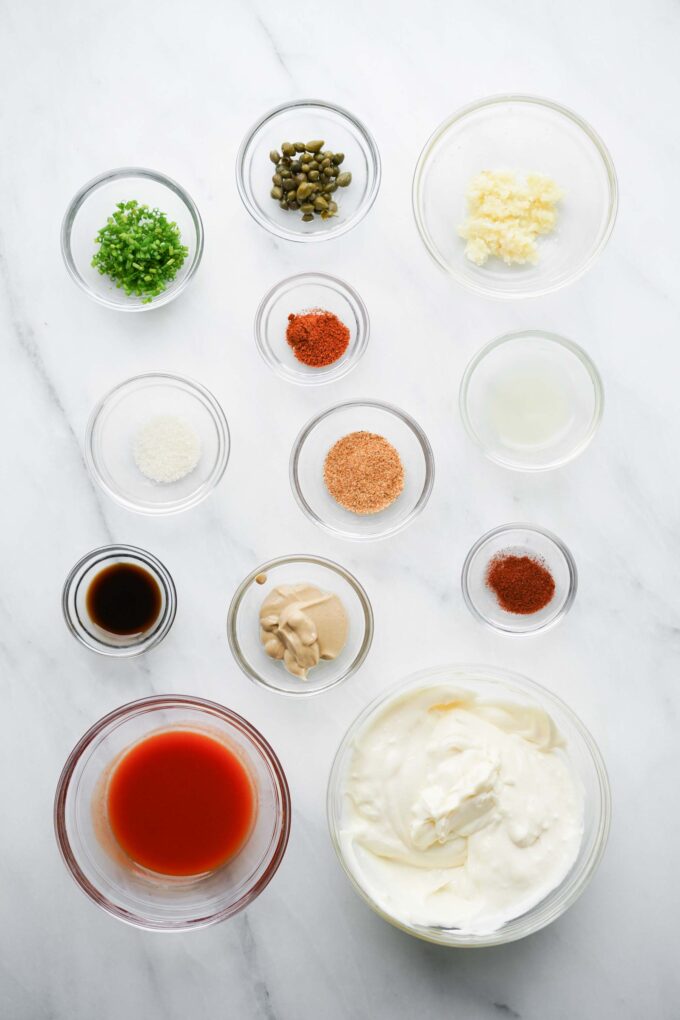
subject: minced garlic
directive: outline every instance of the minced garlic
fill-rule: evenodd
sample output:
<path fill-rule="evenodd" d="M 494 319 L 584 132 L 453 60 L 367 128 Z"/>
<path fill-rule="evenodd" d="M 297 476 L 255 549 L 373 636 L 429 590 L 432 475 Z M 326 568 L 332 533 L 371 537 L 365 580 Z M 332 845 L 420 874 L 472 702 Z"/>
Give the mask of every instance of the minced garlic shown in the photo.
<path fill-rule="evenodd" d="M 500 258 L 507 264 L 537 263 L 538 259 L 537 237 L 551 232 L 555 227 L 557 216 L 556 204 L 563 197 L 563 191 L 550 177 L 537 173 L 527 174 L 523 180 L 510 171 L 496 171 L 484 170 L 472 180 L 467 194 L 468 218 L 458 229 L 460 236 L 468 241 L 464 252 L 470 261 L 479 266 L 484 265 L 490 255 Z"/>

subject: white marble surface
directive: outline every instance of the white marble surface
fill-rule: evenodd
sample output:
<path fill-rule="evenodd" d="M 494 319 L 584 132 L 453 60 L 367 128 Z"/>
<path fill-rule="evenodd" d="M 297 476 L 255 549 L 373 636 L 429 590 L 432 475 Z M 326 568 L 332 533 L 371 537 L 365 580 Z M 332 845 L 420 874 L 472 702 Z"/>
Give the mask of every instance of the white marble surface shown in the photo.
<path fill-rule="evenodd" d="M 455 1016 L 469 1020 L 678 1017 L 680 1008 L 677 948 L 679 828 L 678 789 L 679 512 L 677 479 L 678 412 L 678 5 L 672 0 L 469 4 L 346 1 L 321 16 L 312 5 L 253 2 L 30 2 L 1 7 L 0 414 L 2 418 L 0 849 L 0 1015 L 8 1020 L 231 1018 L 278 1020 Z M 609 764 L 614 796 L 614 825 L 604 862 L 584 896 L 561 920 L 526 941 L 494 950 L 452 951 L 419 943 L 384 924 L 355 897 L 334 857 L 325 828 L 324 797 L 328 766 L 343 731 L 368 698 L 416 667 L 450 660 L 484 660 L 520 670 L 560 692 L 591 727 Z M 151 935 L 128 928 L 99 911 L 76 888 L 59 859 L 52 831 L 52 799 L 61 764 L 83 730 L 113 706 L 153 692 L 189 692 L 222 701 L 252 720 L 274 744 L 290 777 L 295 813 L 289 850 L 275 881 L 246 913 L 214 929 L 178 936 Z M 617 164 L 621 191 L 619 222 L 606 252 L 584 280 L 555 295 L 515 305 L 479 299 L 456 287 L 429 261 L 409 211 L 411 174 L 422 143 L 447 113 L 478 97 L 509 89 L 545 94 L 578 110 L 600 130 Z M 234 667 L 223 632 L 226 609 L 235 585 L 258 561 L 294 550 L 330 555 L 354 570 L 370 592 L 377 620 L 374 648 L 362 673 L 337 691 L 298 703 L 256 689 Z M 90 484 L 82 458 L 83 431 L 91 406 L 116 380 L 156 367 L 188 374 L 211 385 L 230 419 L 234 449 L 225 479 L 209 502 L 177 518 L 150 520 L 120 510 Z M 606 409 L 602 430 L 587 454 L 565 470 L 529 478 L 491 466 L 466 440 L 456 412 L 456 391 L 465 362 L 486 340 L 516 327 L 546 327 L 584 344 L 605 377 Z M 372 213 L 353 233 L 323 246 L 277 242 L 251 222 L 234 185 L 234 157 L 244 131 L 268 106 L 310 93 L 347 105 L 372 127 L 384 160 L 383 186 Z M 361 394 L 385 398 L 414 413 L 432 440 L 438 472 L 431 504 L 414 525 L 390 541 L 360 547 L 331 539 L 300 515 L 286 478 L 290 445 L 302 422 L 331 402 Z M 187 292 L 170 307 L 137 317 L 115 314 L 90 302 L 68 279 L 59 254 L 59 226 L 66 204 L 80 184 L 103 169 L 131 163 L 156 167 L 184 183 L 203 212 L 207 238 L 203 266 Z M 576 605 L 563 625 L 542 637 L 517 641 L 488 633 L 468 615 L 458 587 L 462 558 L 481 531 L 519 517 L 554 529 L 574 551 L 582 579 Z M 306 269 L 330 270 L 357 286 L 371 311 L 372 341 L 362 364 L 336 386 L 303 390 L 280 382 L 259 360 L 251 334 L 254 309 L 265 290 L 285 275 Z M 165 560 L 179 587 L 179 617 L 164 646 L 137 661 L 108 661 L 77 646 L 61 619 L 60 593 L 65 574 L 82 552 L 115 539 L 145 546 Z M 427 638 L 409 647 L 399 641 L 406 607 Z"/>

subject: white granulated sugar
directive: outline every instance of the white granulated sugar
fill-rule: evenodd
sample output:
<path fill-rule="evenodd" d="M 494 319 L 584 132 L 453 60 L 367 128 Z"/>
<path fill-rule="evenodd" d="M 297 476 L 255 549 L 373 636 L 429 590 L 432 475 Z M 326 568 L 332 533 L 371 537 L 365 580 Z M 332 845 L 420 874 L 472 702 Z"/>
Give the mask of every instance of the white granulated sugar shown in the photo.
<path fill-rule="evenodd" d="M 161 483 L 172 483 L 180 480 L 193 471 L 198 464 L 201 454 L 200 440 L 194 429 L 186 421 L 171 415 L 159 415 L 149 420 L 136 434 L 133 444 L 133 454 L 135 462 L 140 471 L 150 480 Z"/>

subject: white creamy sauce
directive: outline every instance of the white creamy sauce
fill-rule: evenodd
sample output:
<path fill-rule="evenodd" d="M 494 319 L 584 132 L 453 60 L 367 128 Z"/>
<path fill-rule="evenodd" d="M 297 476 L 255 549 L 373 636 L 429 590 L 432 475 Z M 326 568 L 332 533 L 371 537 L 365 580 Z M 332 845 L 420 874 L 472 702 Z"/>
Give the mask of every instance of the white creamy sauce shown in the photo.
<path fill-rule="evenodd" d="M 407 691 L 383 708 L 358 736 L 344 785 L 344 811 L 340 836 L 345 859 L 360 884 L 385 913 L 415 924 L 460 928 L 473 933 L 490 933 L 534 906 L 563 880 L 577 857 L 583 834 L 583 792 L 569 765 L 553 720 L 542 710 L 506 703 L 483 701 L 470 692 L 442 685 Z"/>

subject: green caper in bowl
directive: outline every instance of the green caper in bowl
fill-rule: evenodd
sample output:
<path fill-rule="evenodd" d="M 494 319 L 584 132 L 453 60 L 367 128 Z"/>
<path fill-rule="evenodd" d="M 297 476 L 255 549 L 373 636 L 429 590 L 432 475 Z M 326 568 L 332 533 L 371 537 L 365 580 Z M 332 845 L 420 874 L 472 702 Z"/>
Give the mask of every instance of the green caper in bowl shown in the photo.
<path fill-rule="evenodd" d="M 302 221 L 309 222 L 318 216 L 324 221 L 338 214 L 338 204 L 334 197 L 338 188 L 344 188 L 350 185 L 352 178 L 351 172 L 339 169 L 345 158 L 344 153 L 324 149 L 325 141 L 317 139 L 305 142 L 283 142 L 279 150 L 270 150 L 269 157 L 276 170 L 272 177 L 271 197 L 284 210 L 301 212 Z"/>

